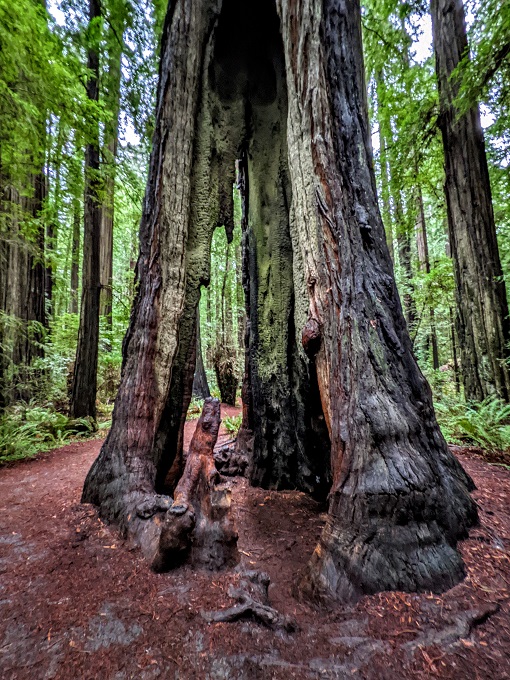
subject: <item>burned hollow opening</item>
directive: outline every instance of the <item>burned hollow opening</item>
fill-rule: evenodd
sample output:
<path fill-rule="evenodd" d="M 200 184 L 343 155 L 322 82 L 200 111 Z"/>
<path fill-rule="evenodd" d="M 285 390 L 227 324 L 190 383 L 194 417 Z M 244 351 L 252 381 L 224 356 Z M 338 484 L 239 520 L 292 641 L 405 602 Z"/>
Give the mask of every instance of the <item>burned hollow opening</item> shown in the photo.
<path fill-rule="evenodd" d="M 243 275 L 247 323 L 245 341 L 246 360 L 243 391 L 244 411 L 239 444 L 249 449 L 251 483 L 273 489 L 297 488 L 325 499 L 331 483 L 329 435 L 323 415 L 313 357 L 307 357 L 301 345 L 301 331 L 307 319 L 309 303 L 300 251 L 292 230 L 292 197 L 287 148 L 287 89 L 282 39 L 275 4 L 270 0 L 250 4 L 227 0 L 207 45 L 194 141 L 191 214 L 186 253 L 186 304 L 179 331 L 179 342 L 167 404 L 156 443 L 159 449 L 157 487 L 161 491 L 168 491 L 182 463 L 182 432 L 193 380 L 196 330 L 196 312 L 201 286 L 210 284 L 210 251 L 214 229 L 224 225 L 228 240 L 233 239 L 234 205 L 232 190 L 238 165 L 242 195 Z"/>

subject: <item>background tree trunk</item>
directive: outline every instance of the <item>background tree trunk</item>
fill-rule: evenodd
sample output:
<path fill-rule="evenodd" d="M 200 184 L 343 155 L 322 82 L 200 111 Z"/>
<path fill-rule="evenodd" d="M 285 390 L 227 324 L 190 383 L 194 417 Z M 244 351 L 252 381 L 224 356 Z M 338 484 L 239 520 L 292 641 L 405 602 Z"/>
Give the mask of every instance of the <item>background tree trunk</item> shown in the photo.
<path fill-rule="evenodd" d="M 437 79 L 440 97 L 440 125 L 443 139 L 446 178 L 445 187 L 447 205 L 449 237 L 455 272 L 457 312 L 456 325 L 466 399 L 480 400 L 495 392 L 508 402 L 510 395 L 510 378 L 507 362 L 509 357 L 510 325 L 505 283 L 503 277 L 497 242 L 487 162 L 478 105 L 461 114 L 454 104 L 458 91 L 458 82 L 451 77 L 455 68 L 468 51 L 468 46 L 462 0 L 431 0 L 431 8 Z"/>
<path fill-rule="evenodd" d="M 387 126 L 383 109 L 383 92 L 384 74 L 382 71 L 377 74 L 376 79 L 377 106 L 379 129 L 380 156 L 381 176 L 381 193 L 383 213 L 382 216 L 385 229 L 386 238 L 392 262 L 394 262 L 393 226 L 391 213 L 389 183 L 387 139 Z"/>
<path fill-rule="evenodd" d="M 84 230 L 82 280 L 82 295 L 80 311 L 80 321 L 77 350 L 74 370 L 70 408 L 70 415 L 75 418 L 90 416 L 95 419 L 96 415 L 97 370 L 98 360 L 100 283 L 101 196 L 99 141 L 99 130 L 97 126 L 92 137 L 87 144 L 85 158 Z M 87 96 L 92 101 L 97 102 L 99 98 L 99 61 L 98 46 L 89 46 L 87 66 L 89 73 L 87 85 Z M 100 0 L 89 0 L 89 19 L 91 23 L 101 16 Z"/>
<path fill-rule="evenodd" d="M 476 519 L 476 508 L 467 491 L 473 484 L 449 452 L 435 420 L 430 391 L 414 359 L 393 276 L 391 261 L 377 204 L 368 133 L 360 33 L 360 7 L 355 1 L 315 0 L 309 3 L 263 0 L 255 2 L 174 0 L 170 3 L 163 38 L 156 129 L 141 230 L 141 250 L 137 268 L 139 287 L 124 348 L 123 373 L 110 433 L 86 480 L 82 500 L 97 503 L 103 516 L 134 537 L 148 556 L 161 539 L 161 513 L 167 512 L 158 492 L 170 492 L 179 476 L 183 424 L 193 380 L 196 314 L 201 285 L 209 281 L 209 252 L 213 228 L 230 222 L 235 159 L 243 157 L 243 227 L 248 353 L 243 393 L 246 399 L 244 432 L 253 432 L 252 482 L 278 488 L 290 485 L 319 493 L 331 478 L 328 521 L 300 587 L 311 596 L 346 600 L 383 589 L 436 590 L 451 586 L 463 577 L 463 564 L 454 546 Z M 143 518 L 139 507 L 151 498 L 154 515 Z"/>
<path fill-rule="evenodd" d="M 0 309 L 3 313 L 0 323 L 1 366 L 0 371 L 0 404 L 6 405 L 15 400 L 29 401 L 33 394 L 33 383 L 30 379 L 30 369 L 33 359 L 44 354 L 40 344 L 43 338 L 43 329 L 47 324 L 45 297 L 46 283 L 44 261 L 45 229 L 41 214 L 46 194 L 46 179 L 42 171 L 29 177 L 24 190 L 32 195 L 22 197 L 13 185 L 8 185 L 4 190 L 1 210 L 4 230 L 0 240 L 0 267 L 2 274 L 0 281 Z M 35 235 L 26 236 L 26 223 L 36 226 Z"/>
<path fill-rule="evenodd" d="M 81 207 L 79 199 L 75 198 L 73 202 L 73 222 L 72 241 L 71 264 L 70 287 L 70 300 L 69 313 L 78 313 L 78 297 L 79 275 L 80 243 L 80 233 L 81 217 L 80 213 Z"/>
<path fill-rule="evenodd" d="M 200 328 L 200 315 L 198 307 L 197 309 L 196 324 L 197 324 L 196 347 L 196 362 L 193 382 L 192 393 L 193 396 L 205 399 L 211 396 L 204 365 L 202 353 L 201 335 Z"/>
<path fill-rule="evenodd" d="M 122 3 L 113 3 L 109 18 L 112 28 L 108 49 L 108 74 L 106 80 L 105 106 L 112 117 L 105 123 L 104 155 L 104 196 L 102 205 L 100 250 L 101 276 L 100 314 L 106 317 L 107 330 L 112 331 L 112 289 L 113 267 L 113 239 L 114 217 L 115 183 L 118 142 L 121 86 L 121 63 L 124 45 L 123 39 L 125 20 L 125 9 Z"/>
<path fill-rule="evenodd" d="M 417 213 L 416 228 L 416 234 L 418 258 L 421 270 L 429 274 L 430 272 L 430 262 L 428 244 L 427 232 L 421 187 L 418 185 L 415 190 L 416 194 Z M 427 344 L 430 349 L 432 356 L 432 363 L 435 370 L 439 369 L 440 362 L 439 361 L 437 337 L 435 321 L 434 308 L 430 306 L 427 312 L 429 317 L 430 329 L 427 340 Z"/>

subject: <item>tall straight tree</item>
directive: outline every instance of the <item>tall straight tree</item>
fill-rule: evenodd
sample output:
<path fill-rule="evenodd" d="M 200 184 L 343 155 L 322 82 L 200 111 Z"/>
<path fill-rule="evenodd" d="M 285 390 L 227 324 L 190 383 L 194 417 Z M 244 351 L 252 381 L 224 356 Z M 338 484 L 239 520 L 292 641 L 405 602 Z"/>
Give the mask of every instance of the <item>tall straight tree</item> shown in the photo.
<path fill-rule="evenodd" d="M 33 359 L 42 355 L 42 328 L 47 325 L 45 290 L 46 283 L 45 260 L 45 229 L 44 210 L 47 193 L 47 179 L 44 170 L 47 147 L 46 124 L 48 102 L 45 58 L 50 54 L 51 42 L 47 25 L 47 15 L 42 1 L 19 7 L 4 3 L 0 8 L 0 89 L 2 93 L 0 100 L 0 409 L 14 399 L 28 400 L 34 395 L 28 372 Z"/>
<path fill-rule="evenodd" d="M 427 228 L 421 187 L 418 183 L 415 189 L 417 214 L 416 219 L 416 228 L 415 226 L 418 257 L 421 270 L 428 274 L 431 272 L 428 242 Z M 430 332 L 427 338 L 427 344 L 430 349 L 432 357 L 432 364 L 434 369 L 439 369 L 439 360 L 437 338 L 434 309 L 431 306 L 428 311 L 430 326 Z"/>
<path fill-rule="evenodd" d="M 127 14 L 127 9 L 123 0 L 109 0 L 109 23 L 111 28 L 107 49 L 108 54 L 105 96 L 105 104 L 109 117 L 105 125 L 104 149 L 103 154 L 104 190 L 101 224 L 100 259 L 101 263 L 101 290 L 100 313 L 106 317 L 108 328 L 112 329 L 112 288 L 113 266 L 113 238 L 114 216 L 115 183 L 119 128 L 121 85 L 121 63 L 124 46 L 123 37 Z"/>
<path fill-rule="evenodd" d="M 448 228 L 455 273 L 457 312 L 456 324 L 465 393 L 467 399 L 482 400 L 493 393 L 508 401 L 510 397 L 509 353 L 510 331 L 506 293 L 497 242 L 488 169 L 478 105 L 473 106 L 465 112 L 458 111 L 455 102 L 459 89 L 459 80 L 451 75 L 468 52 L 468 46 L 464 12 L 462 0 L 431 0 L 431 8 L 437 77 L 440 99 L 440 124 L 443 140 L 446 173 L 445 190 L 447 202 Z"/>
<path fill-rule="evenodd" d="M 81 308 L 77 350 L 73 378 L 70 412 L 73 417 L 96 417 L 96 403 L 99 327 L 100 281 L 101 192 L 99 137 L 99 126 L 96 121 L 90 127 L 89 139 L 86 147 L 85 160 L 84 227 Z M 89 0 L 89 41 L 87 65 L 89 72 L 87 84 L 87 96 L 90 101 L 95 102 L 99 101 L 99 41 L 98 36 L 100 28 L 101 8 L 99 0 Z"/>
<path fill-rule="evenodd" d="M 161 564 L 173 511 L 164 495 L 173 492 L 177 472 L 182 469 L 182 431 L 193 379 L 196 315 L 201 286 L 209 281 L 211 235 L 216 226 L 232 224 L 235 160 L 242 158 L 244 274 L 247 303 L 248 368 L 243 393 L 248 404 L 245 414 L 253 436 L 251 482 L 273 488 L 297 487 L 329 498 L 328 519 L 300 586 L 310 597 L 347 600 L 385 589 L 440 590 L 460 581 L 465 571 L 455 545 L 476 519 L 476 508 L 468 493 L 473 484 L 448 449 L 435 420 L 430 390 L 415 361 L 394 280 L 392 266 L 376 198 L 363 73 L 360 8 L 357 0 L 314 0 L 299 3 L 289 0 L 170 0 L 163 38 L 155 135 L 140 233 L 141 247 L 137 270 L 139 286 L 124 347 L 123 373 L 109 435 L 85 482 L 83 500 L 99 505 L 102 516 L 136 539 L 153 565 Z"/>

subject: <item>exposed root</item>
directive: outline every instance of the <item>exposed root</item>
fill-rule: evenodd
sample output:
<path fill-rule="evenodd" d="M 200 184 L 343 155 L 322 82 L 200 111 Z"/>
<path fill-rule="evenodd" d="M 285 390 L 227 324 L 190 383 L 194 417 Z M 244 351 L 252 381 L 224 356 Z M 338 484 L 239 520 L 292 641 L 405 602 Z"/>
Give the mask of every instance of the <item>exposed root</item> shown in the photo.
<path fill-rule="evenodd" d="M 432 630 L 426 631 L 413 640 L 402 645 L 403 649 L 409 652 L 413 652 L 417 648 L 432 646 L 445 647 L 469 636 L 475 627 L 484 623 L 493 615 L 498 612 L 500 608 L 499 604 L 491 604 L 463 612 L 456 615 L 450 624 L 439 630 Z"/>
<path fill-rule="evenodd" d="M 202 612 L 203 618 L 209 622 L 232 622 L 244 619 L 251 619 L 274 630 L 282 630 L 289 633 L 297 631 L 298 627 L 294 619 L 282 614 L 269 605 L 268 589 L 270 581 L 269 576 L 263 572 L 250 571 L 245 573 L 248 580 L 241 581 L 241 588 L 230 587 L 228 591 L 229 596 L 238 601 L 238 604 L 228 609 L 214 612 Z"/>

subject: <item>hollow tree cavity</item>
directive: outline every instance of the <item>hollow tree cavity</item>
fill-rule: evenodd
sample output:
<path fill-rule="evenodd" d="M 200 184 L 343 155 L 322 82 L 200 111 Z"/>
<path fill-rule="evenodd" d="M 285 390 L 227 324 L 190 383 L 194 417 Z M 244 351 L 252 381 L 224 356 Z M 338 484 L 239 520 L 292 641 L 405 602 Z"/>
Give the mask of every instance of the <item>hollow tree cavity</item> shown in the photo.
<path fill-rule="evenodd" d="M 266 1 L 174 0 L 170 3 L 163 36 L 156 129 L 140 235 L 139 288 L 125 342 L 123 372 L 110 433 L 86 480 L 83 498 L 100 506 L 101 514 L 136 539 L 148 556 L 158 553 L 159 564 L 165 563 L 159 528 L 168 512 L 168 499 L 182 472 L 182 433 L 193 380 L 197 307 L 202 286 L 208 283 L 212 230 L 223 225 L 230 239 L 233 226 L 233 186 L 236 160 L 240 159 L 243 206 L 243 278 L 247 307 L 246 370 L 243 388 L 244 416 L 239 442 L 250 450 L 251 483 L 273 488 L 296 488 L 329 498 L 328 521 L 299 587 L 310 597 L 348 599 L 383 589 L 436 590 L 449 587 L 463 578 L 463 565 L 455 547 L 477 517 L 469 492 L 472 482 L 449 452 L 435 420 L 430 391 L 414 359 L 394 280 L 392 266 L 377 205 L 368 132 L 360 30 L 360 10 L 356 0 Z"/>

